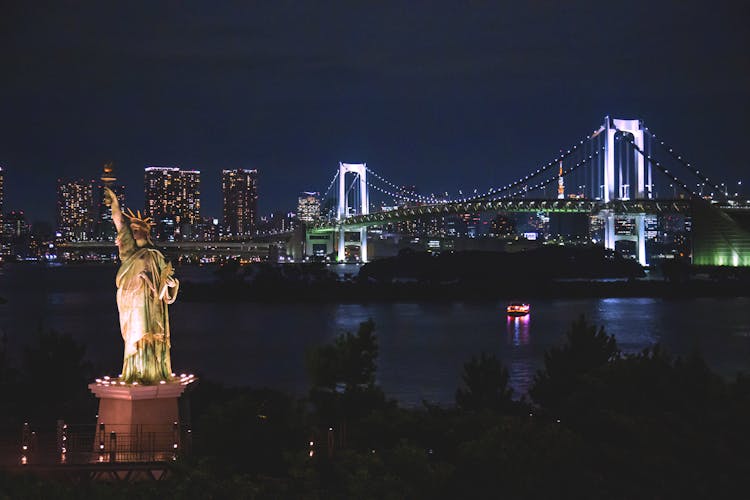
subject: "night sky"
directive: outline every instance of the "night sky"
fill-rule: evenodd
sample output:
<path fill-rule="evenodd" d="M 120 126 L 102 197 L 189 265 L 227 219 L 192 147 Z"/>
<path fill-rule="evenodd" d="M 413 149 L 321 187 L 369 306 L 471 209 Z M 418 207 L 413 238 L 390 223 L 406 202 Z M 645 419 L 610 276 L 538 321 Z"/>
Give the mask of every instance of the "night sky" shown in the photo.
<path fill-rule="evenodd" d="M 29 2 L 5 0 L 0 8 L 0 163 L 6 170 L 6 210 L 24 209 L 32 220 L 54 221 L 57 177 L 96 178 L 104 162 L 111 160 L 128 190 L 129 205 L 139 209 L 143 202 L 143 167 L 154 164 L 202 170 L 204 215 L 220 215 L 220 169 L 258 168 L 261 212 L 294 208 L 299 191 L 325 190 L 339 161 L 362 162 L 398 183 L 416 185 L 422 192 L 485 189 L 505 183 L 546 162 L 600 125 L 605 115 L 641 119 L 714 180 L 736 181 L 748 172 L 747 144 L 750 103 L 750 15 L 743 2 L 482 2 L 325 2 L 200 2 Z"/>

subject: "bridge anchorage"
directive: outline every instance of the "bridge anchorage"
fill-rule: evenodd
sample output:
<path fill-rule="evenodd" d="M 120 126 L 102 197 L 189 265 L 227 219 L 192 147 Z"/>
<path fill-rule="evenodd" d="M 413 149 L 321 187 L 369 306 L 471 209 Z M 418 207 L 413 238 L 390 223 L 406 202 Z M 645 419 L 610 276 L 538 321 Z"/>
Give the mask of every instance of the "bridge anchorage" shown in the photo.
<path fill-rule="evenodd" d="M 335 260 L 367 262 L 372 252 L 368 252 L 367 229 L 372 226 L 407 225 L 412 221 L 461 216 L 488 212 L 552 214 L 571 213 L 589 214 L 601 222 L 600 240 L 607 249 L 615 250 L 619 242 L 632 242 L 632 254 L 641 265 L 647 265 L 647 241 L 653 238 L 655 215 L 672 214 L 692 223 L 692 247 L 684 252 L 696 263 L 705 264 L 750 266 L 750 231 L 735 220 L 733 212 L 717 209 L 716 201 L 723 191 L 645 127 L 642 120 L 618 119 L 607 116 L 598 128 L 555 158 L 508 184 L 470 195 L 427 195 L 389 180 L 362 163 L 356 164 L 340 163 L 323 198 L 330 192 L 335 202 L 327 217 L 307 228 L 305 240 L 305 255 L 319 257 L 335 254 Z M 669 161 L 698 181 L 694 190 L 661 162 Z M 372 212 L 370 187 L 379 196 L 392 203 Z M 710 191 L 710 201 L 703 200 L 705 189 Z M 656 147 L 662 156 L 657 158 Z"/>

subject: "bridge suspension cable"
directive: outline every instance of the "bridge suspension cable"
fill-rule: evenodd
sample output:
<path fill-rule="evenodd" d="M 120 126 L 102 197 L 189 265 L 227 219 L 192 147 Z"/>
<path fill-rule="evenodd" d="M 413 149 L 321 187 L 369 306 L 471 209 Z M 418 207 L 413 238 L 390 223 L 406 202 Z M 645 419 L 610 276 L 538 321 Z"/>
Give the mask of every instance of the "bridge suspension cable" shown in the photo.
<path fill-rule="evenodd" d="M 558 176 L 553 176 L 532 186 L 526 186 L 522 189 L 508 194 L 504 196 L 500 196 L 497 198 L 502 199 L 511 198 L 517 195 L 522 194 L 542 188 L 557 180 Z M 589 155 L 577 163 L 563 170 L 563 176 L 567 175 L 576 170 L 580 167 L 590 162 L 595 157 L 597 157 L 604 148 L 602 148 L 594 151 Z"/>
<path fill-rule="evenodd" d="M 339 170 L 337 169 L 324 194 L 323 194 L 321 198 L 322 200 L 326 199 L 326 198 L 334 185 L 335 182 L 339 175 Z"/>
<path fill-rule="evenodd" d="M 471 201 L 489 198 L 507 198 L 500 193 L 508 191 L 533 179 L 538 176 L 543 174 L 558 165 L 560 161 L 563 161 L 577 152 L 580 147 L 588 143 L 592 138 L 596 136 L 598 132 L 596 132 L 592 135 L 588 135 L 566 151 L 544 165 L 540 167 L 528 175 L 518 179 L 511 183 L 499 188 L 492 188 L 486 193 L 472 197 L 467 198 L 458 201 Z M 552 181 L 550 180 L 543 185 L 545 185 Z"/>
<path fill-rule="evenodd" d="M 414 192 L 410 190 L 405 189 L 403 186 L 399 186 L 390 181 L 368 167 L 366 165 L 366 171 L 377 179 L 391 187 L 400 191 L 406 194 L 396 196 L 405 199 L 409 199 L 409 195 L 415 199 L 408 201 L 431 202 L 437 202 L 437 199 L 433 196 L 424 196 Z"/>
<path fill-rule="evenodd" d="M 673 148 L 668 145 L 662 140 L 658 139 L 656 135 L 652 133 L 649 129 L 644 129 L 654 141 L 658 144 L 674 159 L 680 163 L 689 170 L 705 184 L 712 188 L 717 192 L 721 192 L 720 187 L 712 182 L 696 168 L 682 158 L 682 156 L 676 153 Z"/>
<path fill-rule="evenodd" d="M 377 185 L 368 180 L 367 183 L 368 187 L 371 187 L 380 192 L 391 197 L 402 200 L 415 203 L 419 203 L 434 204 L 444 202 L 434 197 L 426 199 L 430 201 L 427 203 L 425 202 L 425 198 L 414 198 L 402 193 L 395 193 L 387 189 Z"/>
<path fill-rule="evenodd" d="M 625 140 L 631 144 L 633 148 L 649 162 L 658 169 L 666 176 L 689 194 L 696 198 L 700 198 L 700 195 L 689 188 L 684 182 L 679 179 L 658 161 L 646 153 L 639 147 L 635 144 L 633 136 L 629 134 L 624 134 Z"/>
<path fill-rule="evenodd" d="M 503 198 L 502 193 L 510 190 L 543 174 L 577 152 L 579 148 L 596 135 L 596 131 L 593 135 L 588 135 L 556 158 L 527 175 L 500 188 L 491 188 L 485 193 L 467 197 L 455 198 L 439 199 L 433 195 L 426 196 L 407 190 L 400 186 L 390 181 L 368 167 L 366 167 L 367 171 L 374 177 L 389 186 L 399 191 L 404 194 L 397 194 L 385 189 L 379 187 L 374 184 L 368 184 L 387 195 L 413 202 L 430 204 L 474 201 L 492 197 L 497 198 Z"/>

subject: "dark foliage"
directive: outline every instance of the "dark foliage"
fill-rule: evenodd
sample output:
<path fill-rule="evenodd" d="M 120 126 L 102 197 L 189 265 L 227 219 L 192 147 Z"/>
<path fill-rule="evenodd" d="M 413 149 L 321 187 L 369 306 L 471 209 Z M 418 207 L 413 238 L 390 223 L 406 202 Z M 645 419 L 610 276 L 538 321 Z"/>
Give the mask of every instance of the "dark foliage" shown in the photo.
<path fill-rule="evenodd" d="M 544 369 L 537 372 L 533 385 L 529 392 L 535 402 L 550 411 L 564 414 L 574 412 L 578 403 L 573 397 L 578 386 L 595 372 L 617 358 L 619 352 L 614 337 L 606 335 L 603 326 L 597 330 L 595 326 L 589 324 L 582 315 L 578 320 L 574 321 L 566 334 L 566 342 L 563 346 L 552 348 L 544 354 Z"/>
<path fill-rule="evenodd" d="M 205 457 L 205 465 L 215 475 L 227 477 L 247 471 L 262 475 L 279 476 L 284 474 L 288 466 L 284 453 L 288 450 L 302 447 L 308 436 L 304 430 L 302 409 L 298 403 L 284 394 L 270 390 L 250 390 L 244 389 L 225 400 L 213 401 L 194 422 L 194 451 L 197 456 Z"/>
<path fill-rule="evenodd" d="M 500 412 L 508 410 L 514 406 L 512 396 L 513 390 L 508 386 L 509 376 L 508 371 L 495 356 L 482 353 L 480 357 L 474 357 L 464 365 L 464 370 L 462 376 L 465 388 L 458 389 L 456 393 L 456 404 L 461 410 L 474 411 L 488 410 Z"/>
<path fill-rule="evenodd" d="M 78 343 L 68 334 L 61 334 L 54 331 L 46 332 L 40 331 L 35 345 L 26 348 L 23 354 L 21 370 L 23 374 L 19 389 L 19 399 L 24 418 L 38 424 L 48 424 L 58 419 L 77 421 L 89 421 L 95 413 L 95 402 L 88 390 L 88 385 L 93 379 L 92 364 L 85 359 L 85 347 Z"/>
<path fill-rule="evenodd" d="M 31 477 L 0 475 L 0 498 L 301 498 L 305 499 L 392 498 L 612 498 L 740 498 L 747 488 L 750 406 L 750 379 L 742 375 L 730 383 L 715 375 L 697 354 L 684 359 L 671 357 L 658 345 L 637 354 L 621 355 L 613 338 L 580 318 L 567 333 L 565 345 L 549 351 L 533 387 L 534 407 L 512 400 L 505 367 L 490 354 L 467 361 L 455 408 L 404 409 L 386 401 L 375 383 L 377 344 L 372 322 L 363 323 L 356 334 L 347 334 L 309 353 L 308 368 L 316 385 L 311 389 L 312 410 L 276 391 L 227 388 L 202 379 L 192 392 L 195 437 L 193 458 L 176 464 L 170 480 L 157 483 L 90 483 L 76 486 Z M 28 361 L 47 362 L 52 366 L 71 366 L 44 355 L 42 346 L 58 346 L 69 360 L 80 360 L 64 336 L 41 339 Z"/>
<path fill-rule="evenodd" d="M 357 387 L 374 385 L 378 351 L 377 340 L 374 333 L 375 326 L 372 320 L 360 323 L 357 335 L 348 332 L 337 338 L 333 344 L 326 345 L 312 349 L 307 355 L 307 367 L 313 386 L 333 390 L 340 386 L 343 391 L 352 390 Z"/>
<path fill-rule="evenodd" d="M 503 283 L 512 283 L 515 288 L 525 283 L 536 285 L 563 278 L 633 278 L 643 276 L 643 269 L 635 262 L 598 247 L 583 247 L 579 248 L 552 246 L 545 246 L 536 249 L 519 252 L 468 251 L 441 253 L 438 257 L 426 252 L 406 252 L 396 257 L 381 259 L 368 263 L 360 269 L 359 280 L 366 281 L 388 282 L 394 279 L 408 278 L 431 283 L 458 282 L 477 285 L 488 284 L 495 287 Z"/>
<path fill-rule="evenodd" d="M 333 439 L 340 446 L 347 444 L 350 423 L 365 416 L 375 409 L 386 405 L 384 393 L 375 385 L 376 362 L 378 350 L 374 321 L 369 320 L 360 324 L 356 335 L 348 332 L 338 337 L 333 344 L 316 347 L 307 353 L 307 368 L 313 385 L 310 391 L 310 401 L 314 404 L 317 427 L 313 432 L 318 441 Z"/>

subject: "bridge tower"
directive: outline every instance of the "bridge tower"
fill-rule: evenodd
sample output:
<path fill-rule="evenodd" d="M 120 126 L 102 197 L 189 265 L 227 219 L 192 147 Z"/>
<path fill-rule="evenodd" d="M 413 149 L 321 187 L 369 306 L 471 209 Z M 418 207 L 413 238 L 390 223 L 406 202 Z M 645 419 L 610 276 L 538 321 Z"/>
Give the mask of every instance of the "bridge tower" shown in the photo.
<path fill-rule="evenodd" d="M 340 162 L 339 167 L 338 204 L 337 215 L 339 234 L 337 257 L 337 261 L 342 262 L 345 258 L 345 221 L 348 216 L 353 215 L 365 215 L 369 214 L 369 198 L 366 177 L 367 169 L 365 163 L 357 164 L 352 164 Z M 346 184 L 346 173 L 351 173 L 357 176 L 352 184 L 352 188 L 356 187 L 358 188 L 356 192 L 359 203 L 353 207 L 349 207 L 349 194 Z M 360 260 L 367 263 L 367 230 L 364 226 L 359 229 L 360 237 Z"/>
<path fill-rule="evenodd" d="M 648 190 L 646 190 L 644 157 L 634 149 L 627 151 L 625 155 L 615 155 L 615 136 L 618 132 L 632 135 L 634 144 L 644 152 L 644 129 L 642 120 L 631 120 L 615 119 L 607 116 L 600 131 L 606 132 L 605 139 L 605 151 L 603 181 L 603 202 L 609 203 L 615 200 L 643 199 L 651 198 L 652 193 L 651 186 L 650 165 Z M 615 235 L 615 214 L 610 211 L 606 211 L 602 214 L 605 218 L 604 230 L 605 242 L 605 248 L 614 250 L 616 241 L 623 240 L 635 241 L 638 261 L 641 265 L 646 266 L 645 237 L 645 214 L 641 213 L 635 214 L 635 235 Z M 630 184 L 628 166 L 634 160 L 634 186 Z M 625 170 L 621 161 L 617 163 L 617 156 L 625 158 Z"/>

